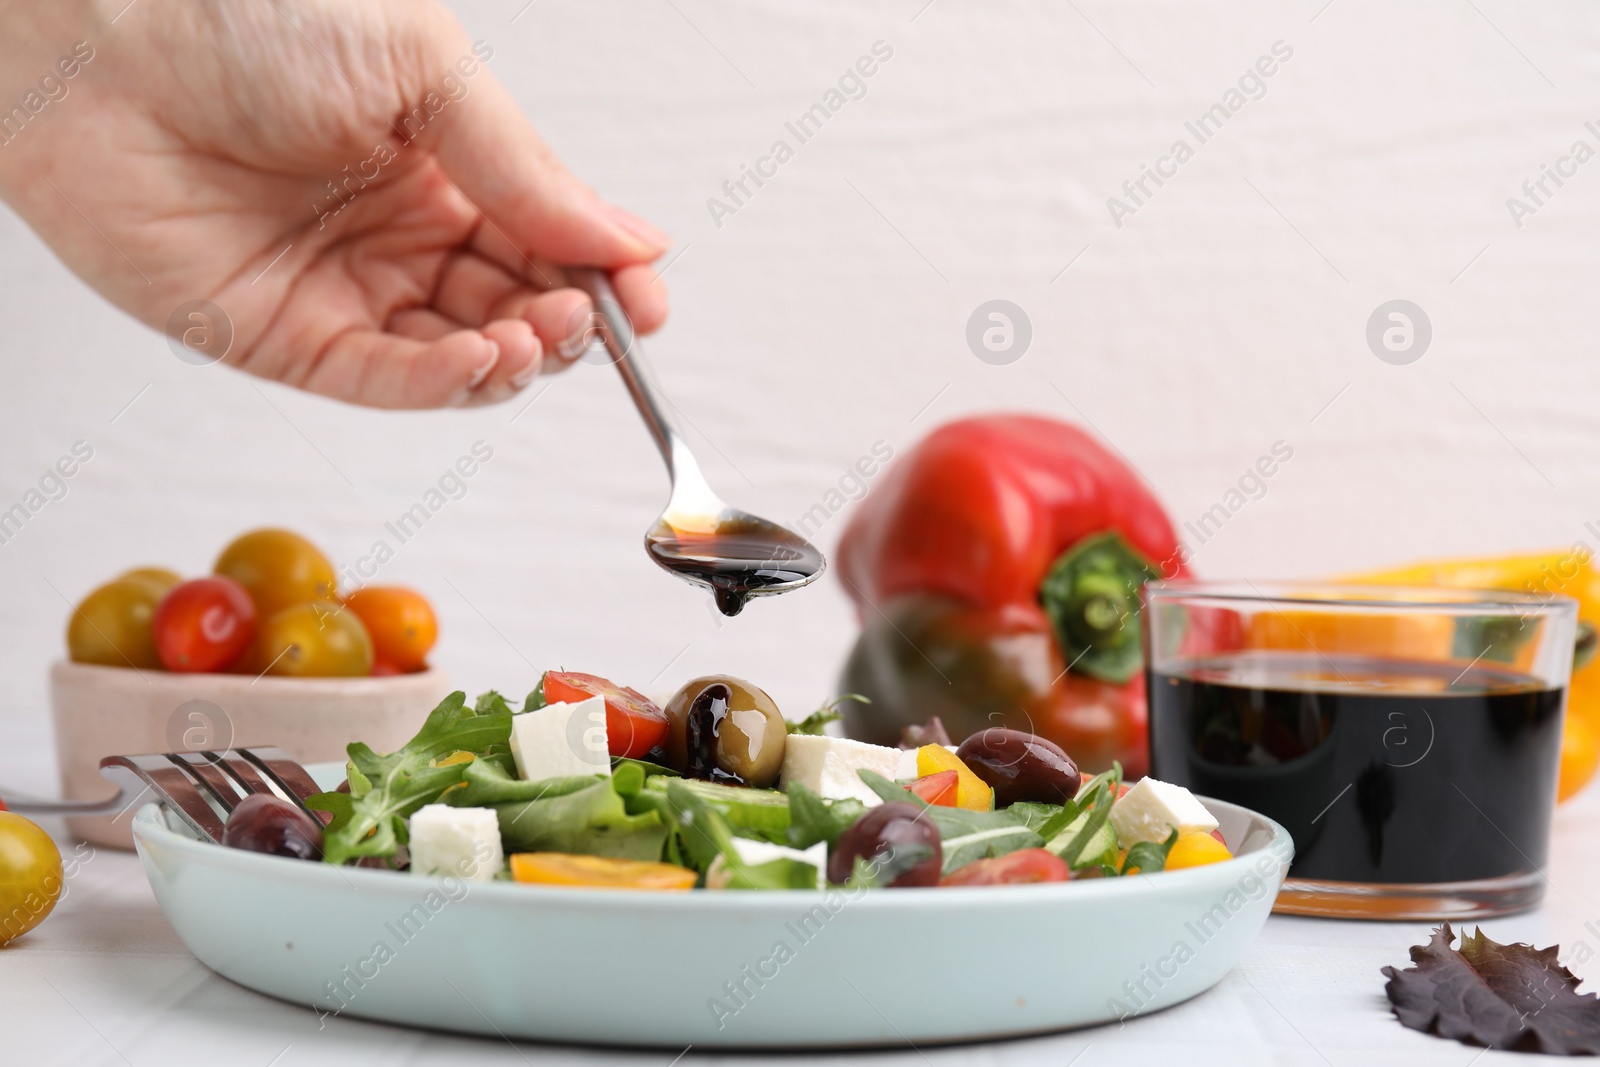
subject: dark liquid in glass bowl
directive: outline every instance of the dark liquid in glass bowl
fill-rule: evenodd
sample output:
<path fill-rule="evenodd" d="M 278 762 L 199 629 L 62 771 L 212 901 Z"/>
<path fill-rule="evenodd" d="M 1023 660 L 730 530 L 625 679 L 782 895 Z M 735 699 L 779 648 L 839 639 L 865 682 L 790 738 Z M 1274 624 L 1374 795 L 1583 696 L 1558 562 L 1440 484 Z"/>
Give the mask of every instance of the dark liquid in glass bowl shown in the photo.
<path fill-rule="evenodd" d="M 1489 668 L 1358 658 L 1255 652 L 1201 660 L 1150 673 L 1149 686 L 1152 775 L 1256 810 L 1284 824 L 1295 840 L 1292 878 L 1375 883 L 1441 883 L 1489 879 L 1544 868 L 1558 772 L 1564 692 L 1525 675 Z"/>

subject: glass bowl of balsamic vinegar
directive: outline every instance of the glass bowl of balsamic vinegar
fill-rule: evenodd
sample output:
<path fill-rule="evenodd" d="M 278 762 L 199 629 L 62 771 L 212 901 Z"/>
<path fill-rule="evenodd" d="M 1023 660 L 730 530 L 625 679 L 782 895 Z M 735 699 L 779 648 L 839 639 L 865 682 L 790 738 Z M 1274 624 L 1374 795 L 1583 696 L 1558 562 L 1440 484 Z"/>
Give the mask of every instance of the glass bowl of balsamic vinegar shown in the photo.
<path fill-rule="evenodd" d="M 1490 591 L 1324 584 L 1178 581 L 1148 585 L 1141 622 L 1147 655 L 1152 776 L 1261 812 L 1283 824 L 1295 839 L 1295 858 L 1274 910 L 1297 915 L 1398 920 L 1479 918 L 1525 910 L 1541 901 L 1557 782 L 1565 697 L 1573 658 L 1577 605 L 1572 599 Z"/>

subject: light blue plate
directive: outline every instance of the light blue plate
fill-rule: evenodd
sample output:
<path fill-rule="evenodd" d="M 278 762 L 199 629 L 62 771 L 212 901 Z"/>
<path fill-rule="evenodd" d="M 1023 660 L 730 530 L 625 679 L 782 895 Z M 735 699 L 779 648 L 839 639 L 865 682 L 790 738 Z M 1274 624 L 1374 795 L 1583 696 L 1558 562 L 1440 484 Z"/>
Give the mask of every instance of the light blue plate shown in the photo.
<path fill-rule="evenodd" d="M 1233 967 L 1265 922 L 1292 855 L 1292 841 L 1281 825 L 1240 807 L 1207 799 L 1237 857 L 1221 864 L 1130 878 L 1026 886 L 916 890 L 651 893 L 464 883 L 368 869 L 343 869 L 216 846 L 175 831 L 152 805 L 133 820 L 137 847 L 160 907 L 191 951 L 211 969 L 246 987 L 326 1012 L 431 1028 L 540 1040 L 679 1048 L 689 1045 L 783 1048 L 920 1044 L 1018 1035 L 1102 1023 L 1171 1006 L 1209 989 Z"/>

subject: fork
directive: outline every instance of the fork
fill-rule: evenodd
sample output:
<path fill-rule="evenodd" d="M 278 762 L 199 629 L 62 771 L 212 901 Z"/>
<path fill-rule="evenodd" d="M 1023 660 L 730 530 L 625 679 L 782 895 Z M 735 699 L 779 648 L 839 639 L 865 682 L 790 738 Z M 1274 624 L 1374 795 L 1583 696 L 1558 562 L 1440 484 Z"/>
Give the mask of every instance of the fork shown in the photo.
<path fill-rule="evenodd" d="M 305 809 L 304 799 L 323 791 L 290 755 L 275 747 L 106 757 L 100 763 L 101 773 L 120 787 L 116 796 L 103 801 L 69 801 L 7 796 L 6 805 L 19 814 L 54 815 L 96 815 L 125 811 L 148 793 L 203 839 L 220 843 L 227 816 L 241 800 L 254 793 L 266 793 L 282 797 Z"/>

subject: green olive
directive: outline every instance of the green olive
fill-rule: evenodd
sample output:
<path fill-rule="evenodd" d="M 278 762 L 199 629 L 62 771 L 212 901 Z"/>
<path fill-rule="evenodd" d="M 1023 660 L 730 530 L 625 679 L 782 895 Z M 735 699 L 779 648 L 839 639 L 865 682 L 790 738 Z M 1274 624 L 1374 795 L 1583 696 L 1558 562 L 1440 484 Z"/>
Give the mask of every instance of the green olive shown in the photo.
<path fill-rule="evenodd" d="M 670 724 L 665 746 L 669 766 L 691 777 L 766 789 L 776 781 L 783 762 L 787 735 L 785 721 L 775 702 L 766 692 L 744 680 L 723 674 L 699 677 L 683 685 L 664 707 Z"/>

